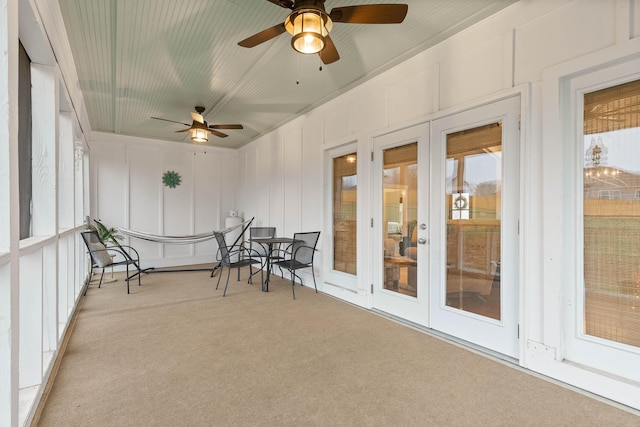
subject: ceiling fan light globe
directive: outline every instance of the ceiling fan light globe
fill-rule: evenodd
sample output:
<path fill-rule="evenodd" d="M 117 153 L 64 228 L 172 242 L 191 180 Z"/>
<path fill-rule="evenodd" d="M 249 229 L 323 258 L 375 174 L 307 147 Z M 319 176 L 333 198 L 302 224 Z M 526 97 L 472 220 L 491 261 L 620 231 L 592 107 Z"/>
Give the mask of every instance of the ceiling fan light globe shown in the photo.
<path fill-rule="evenodd" d="M 285 28 L 293 36 L 291 42 L 292 47 L 298 52 L 306 54 L 314 54 L 319 52 L 324 48 L 326 37 L 329 33 L 332 27 L 332 22 L 328 15 L 318 10 L 311 9 L 295 12 L 288 16 L 285 22 Z"/>
<path fill-rule="evenodd" d="M 208 133 L 206 129 L 196 128 L 195 128 L 191 130 L 191 138 L 193 142 L 202 143 L 204 143 L 208 141 Z"/>
<path fill-rule="evenodd" d="M 317 34 L 313 33 L 300 33 L 292 37 L 291 43 L 293 48 L 297 51 L 304 54 L 314 54 L 320 52 L 324 48 L 325 44 L 325 38 Z"/>

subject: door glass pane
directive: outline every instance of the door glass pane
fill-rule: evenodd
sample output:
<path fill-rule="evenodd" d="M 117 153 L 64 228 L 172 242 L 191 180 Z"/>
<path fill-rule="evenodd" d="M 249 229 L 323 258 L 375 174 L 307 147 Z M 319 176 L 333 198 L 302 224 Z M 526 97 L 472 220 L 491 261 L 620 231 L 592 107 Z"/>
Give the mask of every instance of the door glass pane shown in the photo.
<path fill-rule="evenodd" d="M 357 179 L 356 154 L 352 153 L 333 159 L 333 213 L 334 249 L 333 270 L 356 275 L 356 260 L 357 248 L 356 244 L 357 214 Z"/>
<path fill-rule="evenodd" d="M 501 232 L 502 144 L 502 126 L 500 122 L 447 135 L 446 146 L 447 157 L 446 164 L 446 182 L 445 203 L 447 216 L 446 237 L 446 257 L 447 261 L 446 288 L 446 305 L 452 307 L 500 320 L 501 316 L 500 306 L 501 298 L 500 286 Z"/>
<path fill-rule="evenodd" d="M 417 142 L 403 146 L 384 150 L 383 155 L 383 216 L 384 288 L 390 290 L 412 296 L 417 296 L 417 231 L 416 227 L 417 221 L 418 190 L 417 185 Z"/>
<path fill-rule="evenodd" d="M 584 332 L 589 335 L 640 347 L 640 80 L 586 94 L 584 98 L 584 225 Z"/>

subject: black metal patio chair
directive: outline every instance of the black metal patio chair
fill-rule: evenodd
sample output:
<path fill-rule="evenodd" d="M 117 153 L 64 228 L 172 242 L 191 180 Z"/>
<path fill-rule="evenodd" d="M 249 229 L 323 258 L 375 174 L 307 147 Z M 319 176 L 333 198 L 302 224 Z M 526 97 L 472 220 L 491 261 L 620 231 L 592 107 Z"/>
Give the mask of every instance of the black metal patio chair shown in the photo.
<path fill-rule="evenodd" d="M 317 294 L 317 287 L 313 263 L 316 250 L 316 246 L 319 239 L 320 231 L 316 232 L 309 232 L 295 233 L 293 237 L 296 241 L 283 250 L 282 259 L 273 262 L 273 265 L 277 265 L 281 271 L 286 270 L 290 272 L 293 297 L 295 300 L 295 280 L 296 276 L 300 280 L 300 284 L 303 285 L 303 280 L 295 271 L 305 268 L 311 268 L 312 277 L 314 282 L 314 287 Z"/>
<path fill-rule="evenodd" d="M 262 271 L 264 264 L 263 260 L 258 252 L 249 248 L 245 247 L 243 243 L 239 243 L 251 222 L 249 221 L 233 244 L 228 245 L 225 238 L 225 234 L 221 232 L 214 232 L 214 236 L 218 244 L 218 259 L 219 263 L 216 269 L 220 268 L 220 273 L 216 287 L 218 289 L 224 268 L 228 268 L 226 282 L 223 294 L 225 296 L 228 287 L 231 269 L 236 268 L 237 272 L 238 282 L 240 279 L 240 269 L 249 265 L 250 269 L 252 264 L 262 264 L 260 269 L 262 279 L 264 279 Z M 248 282 L 250 282 L 252 275 L 250 270 Z"/>
<path fill-rule="evenodd" d="M 86 246 L 91 259 L 91 269 L 89 282 L 93 276 L 93 268 L 102 268 L 98 289 L 100 288 L 103 280 L 105 267 L 109 267 L 126 266 L 126 271 L 127 293 L 130 294 L 129 281 L 137 275 L 139 287 L 141 285 L 140 276 L 141 271 L 139 267 L 139 254 L 133 247 L 125 245 L 111 246 L 105 246 L 100 240 L 97 231 L 82 231 L 81 235 Z M 135 273 L 129 275 L 129 265 L 135 266 Z M 84 294 L 86 295 L 89 286 L 87 285 Z"/>

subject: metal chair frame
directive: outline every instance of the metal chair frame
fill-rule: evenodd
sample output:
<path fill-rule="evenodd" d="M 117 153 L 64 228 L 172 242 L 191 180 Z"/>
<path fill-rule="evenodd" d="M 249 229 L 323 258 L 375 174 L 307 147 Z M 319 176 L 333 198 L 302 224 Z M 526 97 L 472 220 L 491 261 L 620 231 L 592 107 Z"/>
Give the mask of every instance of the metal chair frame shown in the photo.
<path fill-rule="evenodd" d="M 295 300 L 295 277 L 299 279 L 301 286 L 304 286 L 302 278 L 295 271 L 304 268 L 311 268 L 312 276 L 314 283 L 315 292 L 317 293 L 317 287 L 314 268 L 313 264 L 314 260 L 314 256 L 317 251 L 316 247 L 319 240 L 320 231 L 315 232 L 303 232 L 294 234 L 294 240 L 299 240 L 302 242 L 295 242 L 284 249 L 283 253 L 282 260 L 274 262 L 273 265 L 277 265 L 281 272 L 282 278 L 283 268 L 287 270 L 291 275 L 292 293 Z"/>
<path fill-rule="evenodd" d="M 239 243 L 247 229 L 250 225 L 252 221 L 249 221 L 232 245 L 228 246 L 225 239 L 225 235 L 221 232 L 213 232 L 218 245 L 218 257 L 219 263 L 217 267 L 221 269 L 217 282 L 216 289 L 218 289 L 224 268 L 228 269 L 226 282 L 223 294 L 223 298 L 225 296 L 229 283 L 231 268 L 237 268 L 237 272 L 238 282 L 240 279 L 240 268 L 254 264 L 261 264 L 261 276 L 263 280 L 262 268 L 264 264 L 258 252 L 246 247 Z M 230 261 L 236 255 L 238 255 L 239 261 Z M 250 284 L 252 275 L 250 269 L 250 275 L 248 281 Z M 210 275 L 213 277 L 215 269 Z"/>
<path fill-rule="evenodd" d="M 130 293 L 129 281 L 137 275 L 139 287 L 141 284 L 140 276 L 142 271 L 139 266 L 139 255 L 136 249 L 127 245 L 107 246 L 103 249 L 92 249 L 89 243 L 102 243 L 99 238 L 97 232 L 93 231 L 83 231 L 81 234 L 91 259 L 91 268 L 89 282 L 93 276 L 93 268 L 102 268 L 100 279 L 98 286 L 100 289 L 104 275 L 105 267 L 126 266 L 126 271 L 127 293 Z M 114 253 L 121 255 L 124 260 L 111 263 L 102 267 L 99 266 L 95 255 L 96 252 L 106 252 L 110 255 Z M 129 266 L 133 264 L 137 271 L 133 274 L 129 275 Z M 134 258 L 125 248 L 133 252 L 135 256 Z M 83 294 L 86 295 L 89 286 L 87 285 Z"/>

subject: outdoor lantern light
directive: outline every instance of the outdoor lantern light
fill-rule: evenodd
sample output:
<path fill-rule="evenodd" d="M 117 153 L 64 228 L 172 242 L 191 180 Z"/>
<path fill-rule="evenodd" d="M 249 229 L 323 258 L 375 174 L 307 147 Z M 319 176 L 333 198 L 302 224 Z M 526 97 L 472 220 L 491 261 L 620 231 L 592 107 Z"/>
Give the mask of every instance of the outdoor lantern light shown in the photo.
<path fill-rule="evenodd" d="M 306 54 L 314 54 L 320 52 L 325 46 L 326 38 L 332 27 L 332 22 L 328 15 L 318 10 L 312 9 L 301 9 L 297 13 L 293 13 L 285 20 L 285 27 L 288 32 L 293 35 L 291 42 L 292 47 L 298 52 Z"/>
<path fill-rule="evenodd" d="M 191 137 L 192 141 L 200 143 L 203 143 L 208 141 L 208 133 L 206 129 L 200 128 L 193 128 L 191 131 Z"/>

